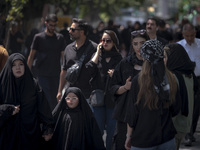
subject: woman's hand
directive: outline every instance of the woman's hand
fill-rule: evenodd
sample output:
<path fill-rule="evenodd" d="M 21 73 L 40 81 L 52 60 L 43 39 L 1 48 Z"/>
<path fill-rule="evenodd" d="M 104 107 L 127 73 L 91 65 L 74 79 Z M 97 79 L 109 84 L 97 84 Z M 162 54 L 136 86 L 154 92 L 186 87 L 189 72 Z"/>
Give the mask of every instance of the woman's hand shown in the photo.
<path fill-rule="evenodd" d="M 20 105 L 18 105 L 13 108 L 15 108 L 12 114 L 13 115 L 17 114 L 18 112 L 19 114 L 20 109 Z"/>
<path fill-rule="evenodd" d="M 131 137 L 127 137 L 125 142 L 125 146 L 126 150 L 130 150 L 131 148 Z"/>
<path fill-rule="evenodd" d="M 131 86 L 131 82 L 132 84 L 131 80 L 131 76 L 130 75 L 127 79 L 125 84 L 124 87 L 126 90 L 130 90 Z"/>
<path fill-rule="evenodd" d="M 52 138 L 53 134 L 48 134 L 46 135 L 42 135 L 42 136 L 46 142 L 47 141 L 48 141 Z"/>
<path fill-rule="evenodd" d="M 109 76 L 112 77 L 114 72 L 114 69 L 109 69 L 108 72 Z"/>

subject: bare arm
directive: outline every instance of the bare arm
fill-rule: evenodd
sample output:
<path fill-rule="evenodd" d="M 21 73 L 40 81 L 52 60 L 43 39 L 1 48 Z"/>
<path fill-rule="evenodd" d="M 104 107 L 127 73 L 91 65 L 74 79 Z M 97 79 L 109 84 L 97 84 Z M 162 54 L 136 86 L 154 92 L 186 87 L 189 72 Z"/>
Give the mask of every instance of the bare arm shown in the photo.
<path fill-rule="evenodd" d="M 95 54 L 91 60 L 92 61 L 96 64 L 98 63 L 99 56 L 101 51 L 100 48 L 100 46 L 102 46 L 101 42 L 97 47 L 97 50 Z"/>
<path fill-rule="evenodd" d="M 30 55 L 29 53 L 27 64 L 30 69 L 31 70 L 33 62 L 36 52 L 36 50 L 32 49 L 31 48 Z"/>
<path fill-rule="evenodd" d="M 125 85 L 120 86 L 120 87 L 116 92 L 116 94 L 120 95 L 129 90 L 130 90 L 131 86 L 131 77 L 127 78 Z"/>
<path fill-rule="evenodd" d="M 125 148 L 128 150 L 132 149 L 131 148 L 131 137 L 133 129 L 134 128 L 131 128 L 127 123 L 127 131 L 125 144 Z"/>
<path fill-rule="evenodd" d="M 65 78 L 67 71 L 63 70 L 61 70 L 60 76 L 59 87 L 57 95 L 57 101 L 59 101 L 61 99 L 62 95 L 62 91 L 64 87 L 67 82 Z"/>
<path fill-rule="evenodd" d="M 63 64 L 64 56 L 64 51 L 61 51 L 61 60 Z"/>

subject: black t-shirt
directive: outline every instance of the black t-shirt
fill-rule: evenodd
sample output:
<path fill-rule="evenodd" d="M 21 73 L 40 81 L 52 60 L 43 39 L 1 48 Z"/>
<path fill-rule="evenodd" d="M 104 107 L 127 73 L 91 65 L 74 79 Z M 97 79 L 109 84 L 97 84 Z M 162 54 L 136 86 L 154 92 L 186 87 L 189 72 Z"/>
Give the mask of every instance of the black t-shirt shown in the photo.
<path fill-rule="evenodd" d="M 18 42 L 17 41 L 18 38 L 23 39 L 23 34 L 22 33 L 18 31 L 17 33 L 13 35 L 11 33 L 10 36 L 9 48 L 11 51 L 11 53 L 21 53 L 22 51 L 22 43 Z"/>
<path fill-rule="evenodd" d="M 58 76 L 60 75 L 61 65 L 61 52 L 64 51 L 66 45 L 62 34 L 57 33 L 52 36 L 48 36 L 45 32 L 41 32 L 41 33 L 36 34 L 34 38 L 32 43 L 31 48 L 37 51 L 35 58 L 36 61 L 37 59 L 39 63 L 37 66 L 37 75 L 40 76 Z"/>
<path fill-rule="evenodd" d="M 87 51 L 88 51 L 87 56 L 85 58 L 83 62 L 83 64 L 81 70 L 80 75 L 76 83 L 70 86 L 74 86 L 80 88 L 84 94 L 86 98 L 89 98 L 91 91 L 92 91 L 91 86 L 89 83 L 89 81 L 91 78 L 88 71 L 90 71 L 86 68 L 85 64 L 90 61 L 93 54 L 94 53 L 95 53 L 97 48 L 97 44 L 92 41 L 91 41 L 87 39 L 83 45 L 78 49 L 76 48 L 75 43 L 75 42 L 72 43 L 67 46 L 64 53 L 64 59 L 62 67 L 63 70 L 66 70 L 73 65 L 76 61 L 80 59 L 80 58 L 86 50 Z M 90 49 L 89 51 L 87 49 L 89 48 Z"/>

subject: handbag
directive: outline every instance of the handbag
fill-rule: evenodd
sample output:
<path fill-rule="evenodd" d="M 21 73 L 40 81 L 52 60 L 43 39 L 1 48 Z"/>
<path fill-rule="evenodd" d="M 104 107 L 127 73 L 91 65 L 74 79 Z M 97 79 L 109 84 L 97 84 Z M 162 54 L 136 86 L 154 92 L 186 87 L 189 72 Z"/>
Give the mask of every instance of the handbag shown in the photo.
<path fill-rule="evenodd" d="M 92 105 L 90 106 L 104 106 L 104 95 L 105 95 L 103 90 L 97 89 L 95 90 L 93 90 L 90 96 L 90 101 L 88 102 Z"/>
<path fill-rule="evenodd" d="M 92 91 L 89 99 L 89 103 L 90 105 L 95 107 L 96 106 L 104 106 L 105 104 L 104 100 L 108 85 L 109 77 L 108 75 L 106 81 L 105 91 L 100 89 L 96 89 Z"/>

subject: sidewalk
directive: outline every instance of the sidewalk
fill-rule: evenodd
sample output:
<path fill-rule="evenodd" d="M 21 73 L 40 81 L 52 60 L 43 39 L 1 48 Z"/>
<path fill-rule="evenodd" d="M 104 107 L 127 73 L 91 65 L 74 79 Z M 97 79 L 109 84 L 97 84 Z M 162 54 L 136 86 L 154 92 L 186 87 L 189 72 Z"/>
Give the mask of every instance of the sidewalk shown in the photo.
<path fill-rule="evenodd" d="M 185 146 L 183 145 L 185 144 L 181 144 L 181 146 L 179 150 L 200 150 L 200 117 L 199 119 L 196 131 L 194 135 L 195 139 L 196 137 L 196 142 L 192 143 L 192 146 L 191 147 Z"/>

